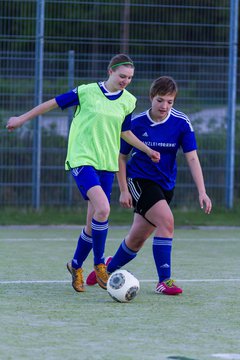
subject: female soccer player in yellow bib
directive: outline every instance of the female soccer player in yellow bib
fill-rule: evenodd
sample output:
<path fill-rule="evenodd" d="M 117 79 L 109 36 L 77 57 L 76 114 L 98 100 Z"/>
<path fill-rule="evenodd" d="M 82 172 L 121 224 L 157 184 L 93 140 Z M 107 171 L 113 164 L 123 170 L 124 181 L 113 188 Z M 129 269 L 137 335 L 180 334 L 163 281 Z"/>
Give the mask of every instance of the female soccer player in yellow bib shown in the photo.
<path fill-rule="evenodd" d="M 67 263 L 67 267 L 72 276 L 72 287 L 79 292 L 85 291 L 82 265 L 92 248 L 94 257 L 94 268 L 98 284 L 105 290 L 108 277 L 104 256 L 104 252 L 108 229 L 108 219 L 110 211 L 110 198 L 114 176 L 118 169 L 118 158 L 120 147 L 120 137 L 133 146 L 147 154 L 155 162 L 159 162 L 160 154 L 143 143 L 130 131 L 131 125 L 131 116 L 136 104 L 136 98 L 126 90 L 134 75 L 134 63 L 126 54 L 120 54 L 113 57 L 108 66 L 108 79 L 105 81 L 82 85 L 67 93 L 58 96 L 35 107 L 31 110 L 17 117 L 11 117 L 8 121 L 6 128 L 11 131 L 37 116 L 59 107 L 63 110 L 71 106 L 77 106 L 71 125 L 68 142 L 68 147 L 65 168 L 71 172 L 82 195 L 88 202 L 88 207 L 86 224 L 80 235 L 72 261 Z"/>

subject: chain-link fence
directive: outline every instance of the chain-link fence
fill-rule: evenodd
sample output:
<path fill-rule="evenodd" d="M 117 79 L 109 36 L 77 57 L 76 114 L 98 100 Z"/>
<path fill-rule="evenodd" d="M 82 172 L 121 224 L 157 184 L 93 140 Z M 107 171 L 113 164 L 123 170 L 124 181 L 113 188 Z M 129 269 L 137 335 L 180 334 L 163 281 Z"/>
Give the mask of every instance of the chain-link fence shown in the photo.
<path fill-rule="evenodd" d="M 5 126 L 9 116 L 25 112 L 38 103 L 52 98 L 73 88 L 77 85 L 106 79 L 106 69 L 110 58 L 117 53 L 126 52 L 133 58 L 136 67 L 134 79 L 129 89 L 138 99 L 136 114 L 149 107 L 148 90 L 152 81 L 161 75 L 169 75 L 175 78 L 179 87 L 179 95 L 174 107 L 190 116 L 195 131 L 199 148 L 198 152 L 203 168 L 207 189 L 215 204 L 231 206 L 231 194 L 238 200 L 240 196 L 240 142 L 239 138 L 240 122 L 240 110 L 235 120 L 235 98 L 237 93 L 238 106 L 240 90 L 235 91 L 240 78 L 235 74 L 237 54 L 236 34 L 238 5 L 237 0 L 202 1 L 190 0 L 165 0 L 163 5 L 156 1 L 96 1 L 46 0 L 30 1 L 11 0 L 0 2 L 1 51 L 0 116 L 1 126 L 0 149 L 0 206 L 23 206 L 74 205 L 82 201 L 74 183 L 68 173 L 64 171 L 68 129 L 72 115 L 72 110 L 62 112 L 59 110 L 48 113 L 11 134 L 7 133 Z M 178 160 L 179 169 L 174 203 L 181 205 L 197 204 L 197 193 L 185 162 L 184 155 L 180 154 Z M 115 182 L 112 198 L 112 202 L 118 202 L 118 188 Z"/>

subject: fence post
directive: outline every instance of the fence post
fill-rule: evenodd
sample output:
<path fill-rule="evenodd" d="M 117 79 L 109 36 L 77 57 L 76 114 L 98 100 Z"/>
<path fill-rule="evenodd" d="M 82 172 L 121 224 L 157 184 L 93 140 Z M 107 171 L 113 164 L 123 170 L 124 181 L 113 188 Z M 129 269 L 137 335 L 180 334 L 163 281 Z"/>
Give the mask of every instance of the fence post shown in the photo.
<path fill-rule="evenodd" d="M 35 81 L 34 102 L 36 106 L 42 102 L 43 75 L 43 57 L 44 35 L 44 0 L 37 0 L 36 30 L 36 38 L 35 61 Z M 41 176 L 41 116 L 38 116 L 34 122 L 33 129 L 33 148 L 32 171 L 32 206 L 38 210 L 40 207 L 40 198 Z"/>
<path fill-rule="evenodd" d="M 235 137 L 236 103 L 237 64 L 238 34 L 238 0 L 231 0 L 230 26 L 229 47 L 229 61 L 228 84 L 228 100 L 227 123 L 227 142 L 226 165 L 226 208 L 233 208 L 234 186 L 234 168 L 235 146 Z"/>
<path fill-rule="evenodd" d="M 75 56 L 75 52 L 74 50 L 70 50 L 68 53 L 68 86 L 69 90 L 72 90 L 74 87 L 74 68 Z M 73 184 L 72 177 L 72 176 L 69 172 L 68 185 L 68 205 L 69 207 L 72 203 L 72 182 Z M 69 109 L 68 107 L 68 132 L 70 127 L 72 121 L 73 115 L 73 110 L 71 106 Z"/>

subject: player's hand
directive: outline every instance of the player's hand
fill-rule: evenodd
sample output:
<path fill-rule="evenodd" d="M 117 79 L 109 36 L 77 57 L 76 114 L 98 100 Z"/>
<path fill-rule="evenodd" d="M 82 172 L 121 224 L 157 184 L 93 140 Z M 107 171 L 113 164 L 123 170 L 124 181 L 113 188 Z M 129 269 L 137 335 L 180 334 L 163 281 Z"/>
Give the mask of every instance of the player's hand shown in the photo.
<path fill-rule="evenodd" d="M 160 160 L 160 153 L 154 150 L 150 149 L 149 157 L 150 157 L 153 162 L 158 163 Z"/>
<path fill-rule="evenodd" d="M 132 206 L 132 197 L 129 191 L 127 189 L 126 191 L 122 191 L 120 194 L 120 198 L 119 199 L 120 205 L 124 208 L 132 208 L 133 204 Z"/>
<path fill-rule="evenodd" d="M 6 127 L 8 130 L 10 132 L 14 130 L 22 125 L 24 121 L 23 120 L 19 115 L 19 117 L 13 116 L 15 117 L 10 117 L 7 123 Z"/>
<path fill-rule="evenodd" d="M 212 209 L 212 204 L 211 200 L 206 193 L 201 193 L 203 194 L 199 194 L 199 201 L 201 209 L 205 209 L 204 210 L 206 214 L 210 214 L 210 213 Z"/>

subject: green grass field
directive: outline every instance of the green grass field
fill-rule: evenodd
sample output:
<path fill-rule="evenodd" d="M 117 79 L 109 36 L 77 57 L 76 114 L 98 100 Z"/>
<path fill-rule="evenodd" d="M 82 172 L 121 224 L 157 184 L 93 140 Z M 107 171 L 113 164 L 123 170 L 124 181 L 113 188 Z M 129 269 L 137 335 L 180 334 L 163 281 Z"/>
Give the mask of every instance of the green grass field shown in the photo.
<path fill-rule="evenodd" d="M 239 262 L 240 246 L 240 228 L 214 228 L 176 229 L 173 247 L 173 277 L 185 292 L 181 296 L 173 297 L 154 294 L 157 278 L 151 251 L 151 238 L 135 260 L 126 266 L 140 281 L 141 288 L 139 294 L 130 304 L 115 303 L 106 292 L 97 286 L 87 288 L 86 293 L 78 294 L 72 288 L 69 274 L 66 269 L 65 264 L 72 256 L 80 230 L 77 226 L 43 227 L 45 226 L 19 227 L 0 227 L 0 360 L 54 360 L 137 360 L 164 359 L 189 360 L 240 359 L 240 321 L 239 310 L 240 288 Z M 106 255 L 113 255 L 129 227 L 112 227 L 109 232 Z M 85 275 L 92 269 L 92 255 L 85 263 Z"/>
<path fill-rule="evenodd" d="M 0 209 L 0 225 L 60 225 L 64 224 L 73 225 L 84 224 L 86 217 L 86 203 L 84 206 L 74 207 L 53 207 L 41 208 L 38 211 L 32 208 L 8 208 L 4 207 Z M 193 208 L 186 207 L 184 208 L 174 208 L 173 211 L 176 226 L 198 226 L 202 225 L 207 226 L 240 226 L 240 203 L 232 209 L 222 208 L 214 206 L 210 215 L 206 215 L 199 207 Z M 119 206 L 115 205 L 111 207 L 111 212 L 109 220 L 111 225 L 129 225 L 133 217 L 133 209 L 124 209 Z"/>

